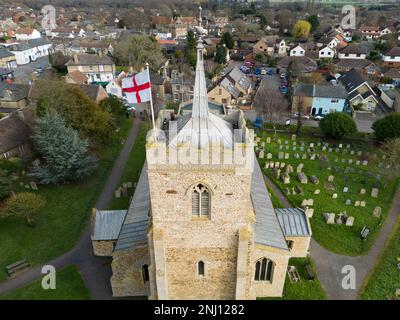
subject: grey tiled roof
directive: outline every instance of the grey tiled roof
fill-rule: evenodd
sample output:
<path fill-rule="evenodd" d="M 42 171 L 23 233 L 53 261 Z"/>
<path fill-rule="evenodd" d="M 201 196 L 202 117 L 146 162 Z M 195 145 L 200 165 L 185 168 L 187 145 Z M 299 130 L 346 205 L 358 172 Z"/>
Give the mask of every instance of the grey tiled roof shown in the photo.
<path fill-rule="evenodd" d="M 352 69 L 340 77 L 339 80 L 346 88 L 346 89 L 349 93 L 358 87 L 365 82 L 368 82 L 354 69 Z"/>
<path fill-rule="evenodd" d="M 96 212 L 94 228 L 92 236 L 92 240 L 115 240 L 117 239 L 123 222 L 127 211 L 125 210 L 97 210 Z"/>
<path fill-rule="evenodd" d="M 11 57 L 15 55 L 7 49 L 5 48 L 0 48 L 0 59 L 2 58 Z"/>
<path fill-rule="evenodd" d="M 254 225 L 255 233 L 255 242 L 261 244 L 285 250 L 288 250 L 285 238 L 274 209 L 267 189 L 265 183 L 262 171 L 256 159 L 254 159 L 254 169 L 252 177 L 251 197 L 256 217 L 256 220 Z"/>
<path fill-rule="evenodd" d="M 348 95 L 346 90 L 344 86 L 340 85 L 334 86 L 336 85 L 321 85 L 303 84 L 295 85 L 294 94 L 296 96 L 320 97 L 323 98 L 331 98 L 346 99 Z"/>
<path fill-rule="evenodd" d="M 70 66 L 89 65 L 112 65 L 114 64 L 112 60 L 109 57 L 105 56 L 101 56 L 94 54 L 80 54 L 76 56 L 77 60 L 75 62 L 74 58 L 70 59 L 66 64 L 66 66 Z"/>
<path fill-rule="evenodd" d="M 6 101 L 10 101 L 14 102 L 19 101 L 23 99 L 28 98 L 29 90 L 30 89 L 29 85 L 14 83 L 0 82 L 0 100 Z M 6 96 L 5 92 L 8 91 L 12 94 Z"/>
<path fill-rule="evenodd" d="M 309 228 L 306 215 L 302 210 L 295 208 L 290 208 L 286 209 L 276 209 L 276 214 L 285 236 L 311 236 L 311 231 Z"/>
<path fill-rule="evenodd" d="M 134 195 L 129 208 L 127 212 L 119 234 L 115 249 L 117 251 L 128 249 L 147 244 L 147 230 L 149 221 L 150 199 L 149 185 L 147 171 L 147 163 L 145 163 L 141 172 L 139 180 L 136 187 Z"/>

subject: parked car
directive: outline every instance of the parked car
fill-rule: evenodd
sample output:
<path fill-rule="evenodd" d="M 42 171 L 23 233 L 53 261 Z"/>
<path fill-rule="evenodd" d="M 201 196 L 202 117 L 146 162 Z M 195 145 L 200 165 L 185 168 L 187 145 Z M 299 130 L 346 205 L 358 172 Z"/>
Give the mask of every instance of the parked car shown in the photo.
<path fill-rule="evenodd" d="M 269 69 L 267 73 L 269 75 L 273 75 L 273 69 Z"/>
<path fill-rule="evenodd" d="M 304 119 L 310 119 L 310 115 L 302 113 L 301 112 L 301 117 Z M 292 115 L 293 118 L 297 118 L 298 116 L 298 112 L 293 112 Z"/>
<path fill-rule="evenodd" d="M 286 73 L 281 73 L 280 76 L 281 79 L 286 79 Z"/>
<path fill-rule="evenodd" d="M 287 94 L 288 92 L 288 88 L 285 86 L 280 86 L 280 88 L 279 89 L 282 94 Z"/>
<path fill-rule="evenodd" d="M 287 88 L 288 84 L 288 81 L 285 79 L 281 79 L 281 86 L 286 86 Z"/>
<path fill-rule="evenodd" d="M 325 117 L 322 115 L 317 115 L 313 116 L 313 119 L 317 121 L 319 121 L 323 119 Z"/>

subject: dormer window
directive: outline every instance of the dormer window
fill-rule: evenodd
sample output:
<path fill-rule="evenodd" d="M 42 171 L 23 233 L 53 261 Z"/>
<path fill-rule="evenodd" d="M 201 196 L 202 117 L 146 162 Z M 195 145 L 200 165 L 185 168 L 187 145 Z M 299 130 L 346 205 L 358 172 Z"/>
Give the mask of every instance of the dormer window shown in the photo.
<path fill-rule="evenodd" d="M 210 193 L 208 189 L 203 185 L 199 184 L 194 187 L 193 186 L 192 197 L 192 215 L 195 216 L 209 216 L 210 210 Z"/>

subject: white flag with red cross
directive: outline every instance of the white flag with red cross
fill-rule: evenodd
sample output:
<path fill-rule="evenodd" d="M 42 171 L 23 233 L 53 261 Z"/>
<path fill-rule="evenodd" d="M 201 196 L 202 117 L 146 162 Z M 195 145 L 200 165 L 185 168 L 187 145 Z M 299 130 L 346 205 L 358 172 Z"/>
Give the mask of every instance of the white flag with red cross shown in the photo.
<path fill-rule="evenodd" d="M 134 104 L 138 104 L 142 102 L 146 102 L 151 100 L 151 87 L 149 75 L 148 71 L 145 70 L 131 77 L 124 78 L 122 81 L 122 89 L 126 96 L 128 102 Z"/>

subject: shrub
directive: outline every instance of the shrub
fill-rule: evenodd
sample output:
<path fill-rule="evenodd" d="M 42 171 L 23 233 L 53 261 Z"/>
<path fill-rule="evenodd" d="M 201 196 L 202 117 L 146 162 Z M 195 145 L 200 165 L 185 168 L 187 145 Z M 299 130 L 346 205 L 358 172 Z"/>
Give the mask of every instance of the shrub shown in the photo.
<path fill-rule="evenodd" d="M 373 123 L 372 128 L 374 130 L 376 138 L 380 141 L 384 141 L 388 139 L 396 138 L 400 138 L 400 113 L 396 112 L 389 115 L 383 118 L 378 120 Z"/>
<path fill-rule="evenodd" d="M 357 132 L 356 122 L 347 114 L 340 112 L 334 112 L 336 113 L 331 113 L 322 119 L 319 125 L 322 132 L 326 135 L 335 139 L 337 139 L 350 134 Z"/>

